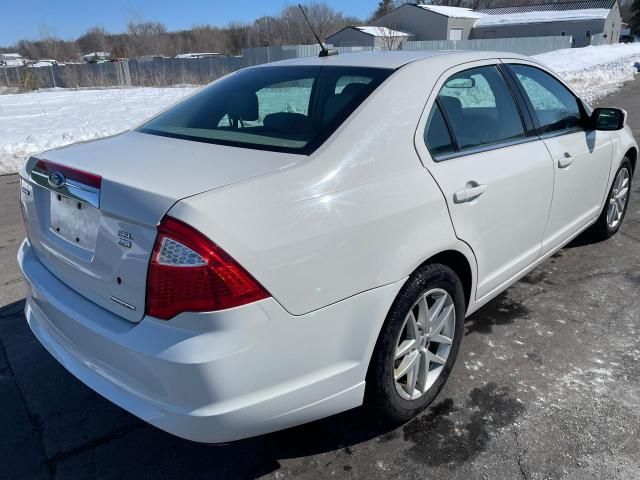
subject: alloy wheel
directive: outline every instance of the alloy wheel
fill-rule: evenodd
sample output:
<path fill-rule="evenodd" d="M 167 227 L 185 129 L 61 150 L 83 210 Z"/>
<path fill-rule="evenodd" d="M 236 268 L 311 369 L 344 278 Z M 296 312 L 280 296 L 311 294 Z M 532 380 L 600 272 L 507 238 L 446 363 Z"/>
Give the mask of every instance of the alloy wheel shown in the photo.
<path fill-rule="evenodd" d="M 404 400 L 415 400 L 423 396 L 438 379 L 446 363 L 452 345 L 455 332 L 456 318 L 455 306 L 452 298 L 448 292 L 442 289 L 431 289 L 423 294 L 413 306 L 405 318 L 396 343 L 394 362 L 394 381 L 397 392 Z"/>
<path fill-rule="evenodd" d="M 618 173 L 614 181 L 611 192 L 607 213 L 607 223 L 610 229 L 615 229 L 621 221 L 626 207 L 627 200 L 629 193 L 629 184 L 630 176 L 629 171 L 625 166 Z"/>

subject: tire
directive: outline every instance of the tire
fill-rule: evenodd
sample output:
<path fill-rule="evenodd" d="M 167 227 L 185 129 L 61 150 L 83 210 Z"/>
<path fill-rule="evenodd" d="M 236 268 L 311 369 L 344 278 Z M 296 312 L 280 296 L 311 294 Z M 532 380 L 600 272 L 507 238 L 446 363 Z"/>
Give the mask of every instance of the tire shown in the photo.
<path fill-rule="evenodd" d="M 591 235 L 598 240 L 604 240 L 613 236 L 619 229 L 624 219 L 629 201 L 630 197 L 633 171 L 630 160 L 625 156 L 615 176 L 611 188 L 608 193 L 602 212 L 596 222 L 590 230 Z M 610 207 L 613 197 L 620 194 L 620 187 L 619 180 L 621 175 L 625 175 L 623 171 L 626 171 L 626 177 L 629 182 L 625 185 L 626 191 L 626 195 L 623 201 L 622 211 L 620 215 L 616 215 L 616 221 L 612 223 L 610 215 L 611 214 Z"/>
<path fill-rule="evenodd" d="M 397 296 L 386 318 L 377 341 L 367 375 L 365 403 L 380 420 L 396 423 L 409 420 L 428 406 L 436 397 L 444 385 L 456 360 L 463 334 L 465 311 L 465 301 L 463 288 L 459 278 L 450 267 L 439 264 L 430 264 L 422 267 L 412 275 Z M 412 323 L 411 318 L 424 321 L 423 311 L 432 313 L 438 310 L 439 302 L 443 302 L 440 315 L 432 324 L 430 330 L 436 334 L 440 322 L 445 319 L 440 335 L 428 335 L 430 342 L 426 343 L 425 336 L 409 334 L 416 331 L 411 325 L 418 326 L 419 333 L 427 331 L 419 321 Z M 397 384 L 395 375 L 402 372 L 412 361 L 417 352 L 419 366 L 408 370 L 413 372 L 399 378 Z M 416 351 L 396 359 L 396 355 L 412 344 Z M 434 352 L 441 362 L 432 361 L 428 370 L 424 367 L 427 359 L 432 360 Z M 410 388 L 411 374 L 418 378 L 415 389 Z M 439 342 L 449 340 L 453 332 L 451 345 Z M 447 311 L 455 314 L 453 319 L 446 316 Z M 424 309 L 422 298 L 430 308 Z M 425 377 L 424 372 L 432 370 L 430 374 Z M 409 392 L 417 398 L 411 398 Z"/>

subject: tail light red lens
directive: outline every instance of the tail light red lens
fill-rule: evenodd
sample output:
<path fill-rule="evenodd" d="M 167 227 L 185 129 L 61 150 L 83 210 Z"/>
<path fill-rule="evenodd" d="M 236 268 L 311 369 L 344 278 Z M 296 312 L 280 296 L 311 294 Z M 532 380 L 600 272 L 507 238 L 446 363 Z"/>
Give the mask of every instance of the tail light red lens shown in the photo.
<path fill-rule="evenodd" d="M 158 229 L 158 233 L 150 261 L 147 284 L 146 314 L 155 317 L 167 320 L 182 312 L 216 311 L 235 307 L 261 300 L 270 296 L 268 292 L 241 266 L 224 251 L 205 236 L 188 225 L 171 217 L 164 217 Z"/>

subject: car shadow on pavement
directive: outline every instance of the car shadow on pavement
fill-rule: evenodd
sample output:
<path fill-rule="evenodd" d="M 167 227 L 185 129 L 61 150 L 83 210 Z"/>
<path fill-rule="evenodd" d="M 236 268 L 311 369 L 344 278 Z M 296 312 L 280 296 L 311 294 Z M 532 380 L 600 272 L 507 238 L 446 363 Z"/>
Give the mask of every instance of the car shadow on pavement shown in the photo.
<path fill-rule="evenodd" d="M 374 421 L 364 409 L 357 409 L 291 429 L 222 445 L 206 445 L 180 439 L 147 424 L 114 406 L 82 384 L 61 366 L 37 341 L 30 330 L 23 313 L 24 299 L 0 308 L 0 376 L 15 386 L 16 395 L 3 396 L 4 412 L 25 412 L 22 420 L 0 417 L 0 424 L 14 422 L 7 434 L 21 433 L 31 445 L 24 449 L 24 457 L 15 453 L 13 442 L 0 442 L 0 458 L 14 458 L 3 468 L 15 478 L 21 478 L 25 462 L 32 461 L 39 454 L 42 471 L 48 476 L 79 478 L 94 477 L 95 464 L 102 464 L 110 473 L 106 476 L 118 478 L 149 477 L 156 473 L 165 478 L 200 478 L 214 474 L 216 478 L 254 478 L 279 469 L 279 459 L 300 457 L 343 449 L 347 452 L 351 446 L 386 434 L 395 427 Z M 30 461 L 25 457 L 31 451 Z"/>
<path fill-rule="evenodd" d="M 455 400 L 441 395 L 432 406 L 421 415 L 402 426 L 382 423 L 367 408 L 359 408 L 287 430 L 222 445 L 199 444 L 175 437 L 145 423 L 114 406 L 83 385 L 57 363 L 37 341 L 30 331 L 23 314 L 24 300 L 0 308 L 0 347 L 9 367 L 5 369 L 11 376 L 21 394 L 3 400 L 17 405 L 3 405 L 6 411 L 26 410 L 25 422 L 13 428 L 29 431 L 31 445 L 23 451 L 39 452 L 41 468 L 46 477 L 67 478 L 90 478 L 104 476 L 114 478 L 154 477 L 171 478 L 255 478 L 281 469 L 281 460 L 308 457 L 330 452 L 336 452 L 323 468 L 349 471 L 354 446 L 372 440 L 376 442 L 407 441 L 408 453 L 423 459 L 449 458 L 464 461 L 485 448 L 489 432 L 497 427 L 484 418 L 498 419 L 497 425 L 508 424 L 521 413 L 500 386 L 489 383 L 486 387 L 457 393 Z M 465 445 L 440 441 L 460 431 L 453 422 L 457 416 L 469 425 L 468 432 L 476 432 Z M 8 472 L 18 473 L 27 460 L 14 452 L 12 444 L 0 442 L 0 456 L 16 460 Z M 484 308 L 483 318 L 503 315 L 504 300 L 496 300 Z M 81 410 L 79 418 L 67 410 Z M 426 435 L 427 431 L 438 432 L 437 436 Z M 56 404 L 55 408 L 48 410 L 50 404 Z M 15 358 L 15 367 L 10 366 Z"/>

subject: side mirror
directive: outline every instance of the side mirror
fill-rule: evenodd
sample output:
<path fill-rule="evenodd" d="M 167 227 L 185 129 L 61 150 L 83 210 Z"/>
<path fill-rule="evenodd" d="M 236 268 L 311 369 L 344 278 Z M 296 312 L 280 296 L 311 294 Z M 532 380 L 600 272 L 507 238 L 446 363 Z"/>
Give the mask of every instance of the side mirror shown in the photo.
<path fill-rule="evenodd" d="M 614 108 L 596 108 L 591 115 L 591 119 L 592 127 L 596 130 L 610 131 L 619 130 L 623 128 L 626 122 L 627 114 L 625 110 Z"/>

